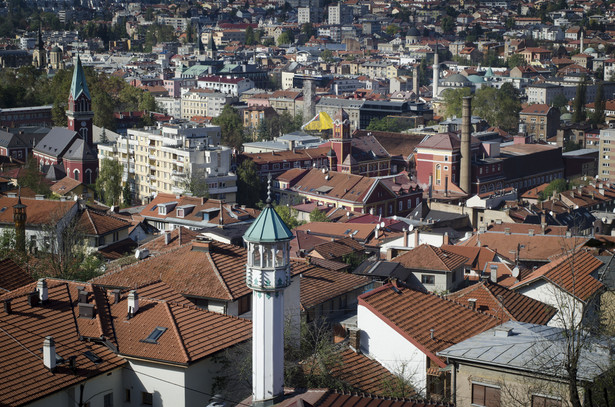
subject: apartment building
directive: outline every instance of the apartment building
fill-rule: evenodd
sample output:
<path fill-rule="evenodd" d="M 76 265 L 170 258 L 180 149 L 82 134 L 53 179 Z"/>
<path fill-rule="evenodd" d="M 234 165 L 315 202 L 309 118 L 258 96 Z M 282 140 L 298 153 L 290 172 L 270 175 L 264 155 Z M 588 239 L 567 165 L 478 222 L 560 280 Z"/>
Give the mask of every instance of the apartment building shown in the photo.
<path fill-rule="evenodd" d="M 600 142 L 599 147 L 600 151 L 599 156 L 599 163 L 598 176 L 604 181 L 611 182 L 615 182 L 615 129 L 608 128 L 610 129 L 604 129 L 600 131 Z"/>
<path fill-rule="evenodd" d="M 181 99 L 181 117 L 185 119 L 190 119 L 195 116 L 210 117 L 218 117 L 226 104 L 230 104 L 237 99 L 234 96 L 227 94 L 216 92 L 206 89 L 193 89 L 184 94 Z"/>
<path fill-rule="evenodd" d="M 171 124 L 167 124 L 157 128 L 129 129 L 126 136 L 119 137 L 114 144 L 98 145 L 98 160 L 109 159 L 119 160 L 124 169 L 123 181 L 129 183 L 137 201 L 148 202 L 159 193 L 180 194 L 187 192 L 190 177 L 201 177 L 207 181 L 209 197 L 232 203 L 236 202 L 236 175 L 230 172 L 232 149 L 220 145 L 220 126 L 198 125 L 186 122 Z"/>
<path fill-rule="evenodd" d="M 208 89 L 238 97 L 244 92 L 254 87 L 254 83 L 251 79 L 217 76 L 207 76 L 198 78 L 197 85 L 199 88 Z"/>
<path fill-rule="evenodd" d="M 556 136 L 557 130 L 559 128 L 560 116 L 559 109 L 545 104 L 534 104 L 528 106 L 520 112 L 519 117 L 520 121 L 525 123 L 528 135 L 535 140 L 541 140 L 545 141 Z"/>

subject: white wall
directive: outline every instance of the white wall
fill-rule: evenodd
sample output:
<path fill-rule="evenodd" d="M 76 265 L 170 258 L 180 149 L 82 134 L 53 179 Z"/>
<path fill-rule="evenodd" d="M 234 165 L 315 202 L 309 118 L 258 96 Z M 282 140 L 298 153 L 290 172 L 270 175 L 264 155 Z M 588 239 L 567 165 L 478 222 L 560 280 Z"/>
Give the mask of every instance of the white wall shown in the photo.
<path fill-rule="evenodd" d="M 153 393 L 153 407 L 170 406 L 181 406 L 188 405 L 186 402 L 186 368 L 156 364 L 152 362 L 129 360 L 129 368 L 124 370 L 124 387 L 131 390 L 131 403 L 124 403 L 125 406 L 142 406 L 141 392 Z"/>
<path fill-rule="evenodd" d="M 364 306 L 358 305 L 357 324 L 360 331 L 360 343 L 361 351 L 373 358 L 394 374 L 399 374 L 403 371 L 406 376 L 417 390 L 424 395 L 426 387 L 426 366 L 427 356 L 415 346 Z"/>
<path fill-rule="evenodd" d="M 552 306 L 558 310 L 556 315 L 547 323 L 548 326 L 561 327 L 569 327 L 571 320 L 575 326 L 579 323 L 582 317 L 583 313 L 584 304 L 567 293 L 561 290 L 551 283 L 543 280 L 541 280 L 527 286 L 521 287 L 517 291 L 527 296 Z"/>

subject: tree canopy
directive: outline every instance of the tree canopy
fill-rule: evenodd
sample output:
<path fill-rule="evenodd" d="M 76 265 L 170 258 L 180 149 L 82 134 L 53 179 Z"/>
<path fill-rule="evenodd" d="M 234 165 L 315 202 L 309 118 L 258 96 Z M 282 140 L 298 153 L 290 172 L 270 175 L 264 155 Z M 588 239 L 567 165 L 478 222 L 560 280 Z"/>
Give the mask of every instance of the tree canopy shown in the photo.
<path fill-rule="evenodd" d="M 235 109 L 230 105 L 225 105 L 220 115 L 212 120 L 212 123 L 221 127 L 221 136 L 222 144 L 236 148 L 240 148 L 243 143 L 244 137 L 244 132 L 243 121 L 236 109 Z"/>
<path fill-rule="evenodd" d="M 239 166 L 237 170 L 237 186 L 238 190 L 237 195 L 237 200 L 240 205 L 245 205 L 249 207 L 255 207 L 257 202 L 259 202 L 261 195 L 261 183 L 257 171 L 256 165 L 252 160 L 246 159 Z"/>
<path fill-rule="evenodd" d="M 101 163 L 95 187 L 100 200 L 109 206 L 115 205 L 119 205 L 122 191 L 122 184 L 123 168 L 120 162 L 116 160 L 104 159 Z"/>

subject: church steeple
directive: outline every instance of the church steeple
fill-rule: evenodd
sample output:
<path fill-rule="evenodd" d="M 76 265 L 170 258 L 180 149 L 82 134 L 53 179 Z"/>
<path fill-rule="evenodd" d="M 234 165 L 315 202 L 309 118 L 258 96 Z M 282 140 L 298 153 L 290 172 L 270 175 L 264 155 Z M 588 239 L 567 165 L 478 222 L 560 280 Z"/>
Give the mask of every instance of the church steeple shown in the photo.
<path fill-rule="evenodd" d="M 79 55 L 74 69 L 68 102 L 68 109 L 66 113 L 68 120 L 68 128 L 79 133 L 85 142 L 92 147 L 92 122 L 94 114 L 91 105 L 91 98 L 86 79 Z"/>

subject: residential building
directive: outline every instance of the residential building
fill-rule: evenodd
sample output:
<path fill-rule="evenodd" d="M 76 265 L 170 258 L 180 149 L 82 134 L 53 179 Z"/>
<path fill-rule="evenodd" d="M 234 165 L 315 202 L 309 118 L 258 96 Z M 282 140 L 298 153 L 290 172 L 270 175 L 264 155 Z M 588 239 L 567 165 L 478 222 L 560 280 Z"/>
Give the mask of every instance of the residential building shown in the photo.
<path fill-rule="evenodd" d="M 17 127 L 25 125 L 36 126 L 50 126 L 53 124 L 52 111 L 53 105 L 45 105 L 41 106 L 20 107 L 10 108 L 4 108 L 0 109 L 0 126 L 7 127 Z"/>
<path fill-rule="evenodd" d="M 99 145 L 99 160 L 109 159 L 120 160 L 124 169 L 123 181 L 130 184 L 134 199 L 147 202 L 157 193 L 180 194 L 188 190 L 189 177 L 198 177 L 208 184 L 209 196 L 216 199 L 223 199 L 227 202 L 235 202 L 237 189 L 236 184 L 236 175 L 230 172 L 231 166 L 231 149 L 220 145 L 220 127 L 211 125 L 199 125 L 187 123 L 167 124 L 155 129 L 129 129 L 127 135 L 119 138 L 114 144 Z"/>
<path fill-rule="evenodd" d="M 238 162 L 240 162 L 246 159 L 252 160 L 257 165 L 257 172 L 262 181 L 266 180 L 268 175 L 275 177 L 292 168 L 313 169 L 311 168 L 328 169 L 329 163 L 327 155 L 331 147 L 321 147 L 305 149 L 298 149 L 285 151 L 254 153 L 245 153 L 239 156 Z"/>
<path fill-rule="evenodd" d="M 328 25 L 342 25 L 351 24 L 353 19 L 352 11 L 344 2 L 339 2 L 334 5 L 330 5 L 328 8 Z"/>
<path fill-rule="evenodd" d="M 609 129 L 600 129 L 599 146 L 599 150 L 598 177 L 602 180 L 610 183 L 615 182 L 615 129 Z"/>
<path fill-rule="evenodd" d="M 206 76 L 204 77 L 199 77 L 197 81 L 197 86 L 200 88 L 207 89 L 233 96 L 238 97 L 244 92 L 254 87 L 254 83 L 251 79 L 245 78 L 237 78 L 222 76 Z"/>
<path fill-rule="evenodd" d="M 528 136 L 537 141 L 540 140 L 545 141 L 555 137 L 559 127 L 560 117 L 559 109 L 545 104 L 532 104 L 522 110 L 519 114 L 519 118 L 526 126 L 526 131 Z"/>
<path fill-rule="evenodd" d="M 498 327 L 494 327 L 440 351 L 436 354 L 455 367 L 453 371 L 455 387 L 452 398 L 457 406 L 463 407 L 476 406 L 502 406 L 519 404 L 529 406 L 557 406 L 568 405 L 570 398 L 569 378 L 566 377 L 566 362 L 569 352 L 575 352 L 566 338 L 570 333 L 560 328 L 514 321 L 508 321 Z M 576 345 L 579 351 L 577 377 L 580 400 L 587 400 L 592 395 L 585 390 L 611 368 L 609 349 L 601 342 L 588 336 L 583 344 Z"/>
<path fill-rule="evenodd" d="M 209 89 L 192 89 L 189 91 L 184 93 L 181 98 L 181 118 L 189 120 L 195 117 L 218 117 L 226 105 L 236 101 L 236 97 L 225 93 L 215 92 Z"/>

